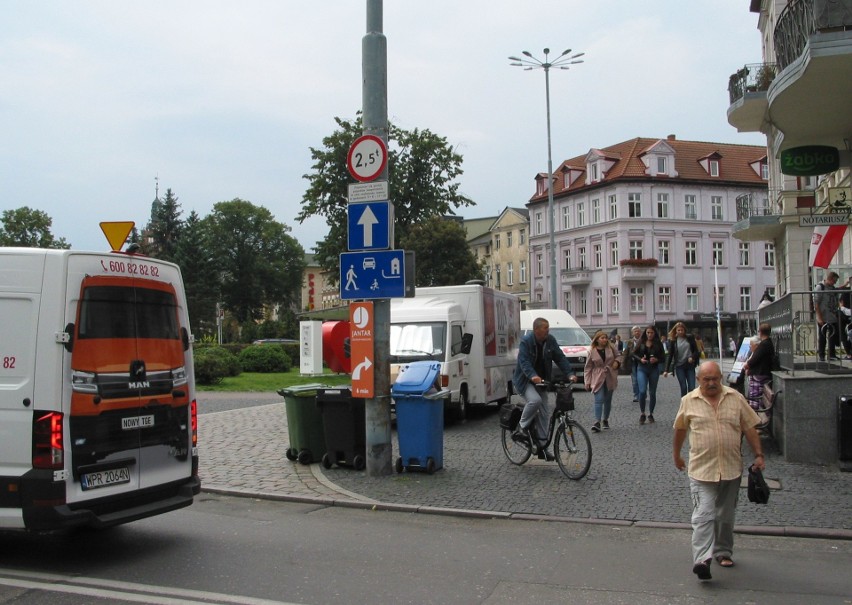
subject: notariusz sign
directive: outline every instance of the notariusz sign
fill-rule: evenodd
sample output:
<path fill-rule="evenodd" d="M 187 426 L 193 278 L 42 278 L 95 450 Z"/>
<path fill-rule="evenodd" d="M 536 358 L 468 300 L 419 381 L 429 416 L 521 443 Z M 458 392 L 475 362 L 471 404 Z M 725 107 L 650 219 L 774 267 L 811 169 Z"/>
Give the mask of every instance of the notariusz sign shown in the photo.
<path fill-rule="evenodd" d="M 799 176 L 814 176 L 829 173 L 839 168 L 839 152 L 836 148 L 827 146 L 804 146 L 789 149 L 782 151 L 780 156 L 781 164 L 781 172 L 786 175 Z"/>

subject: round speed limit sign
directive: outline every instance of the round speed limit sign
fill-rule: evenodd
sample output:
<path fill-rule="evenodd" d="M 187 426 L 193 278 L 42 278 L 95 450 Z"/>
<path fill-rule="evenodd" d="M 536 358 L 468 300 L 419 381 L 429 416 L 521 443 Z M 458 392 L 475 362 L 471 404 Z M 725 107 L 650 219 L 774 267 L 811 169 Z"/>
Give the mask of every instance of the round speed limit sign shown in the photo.
<path fill-rule="evenodd" d="M 347 163 L 350 174 L 359 181 L 366 182 L 376 179 L 383 171 L 387 163 L 387 149 L 383 139 L 373 135 L 363 135 L 354 141 L 348 153 Z"/>

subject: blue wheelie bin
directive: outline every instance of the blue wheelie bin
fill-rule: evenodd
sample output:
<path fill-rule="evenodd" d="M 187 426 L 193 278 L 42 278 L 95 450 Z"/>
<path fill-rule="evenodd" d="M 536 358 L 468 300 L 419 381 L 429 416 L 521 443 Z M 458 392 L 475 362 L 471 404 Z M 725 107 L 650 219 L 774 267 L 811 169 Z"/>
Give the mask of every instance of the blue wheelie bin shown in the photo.
<path fill-rule="evenodd" d="M 284 388 L 276 392 L 285 399 L 285 408 L 288 428 L 289 446 L 285 452 L 287 459 L 293 461 L 297 460 L 304 465 L 320 460 L 326 454 L 326 449 L 322 418 L 316 404 L 316 396 L 318 389 L 327 387 L 321 384 L 308 384 Z"/>
<path fill-rule="evenodd" d="M 316 404 L 321 413 L 327 451 L 323 456 L 321 462 L 324 468 L 329 468 L 333 465 L 353 467 L 357 470 L 363 470 L 366 465 L 365 399 L 351 397 L 351 388 L 328 388 L 317 390 Z"/>
<path fill-rule="evenodd" d="M 396 406 L 398 440 L 400 454 L 395 463 L 395 470 L 400 474 L 403 469 L 424 471 L 430 474 L 443 467 L 443 449 L 444 399 L 450 391 L 437 391 L 436 381 L 440 372 L 440 363 L 431 361 L 417 361 L 402 367 L 398 376 L 392 387 L 392 397 Z"/>

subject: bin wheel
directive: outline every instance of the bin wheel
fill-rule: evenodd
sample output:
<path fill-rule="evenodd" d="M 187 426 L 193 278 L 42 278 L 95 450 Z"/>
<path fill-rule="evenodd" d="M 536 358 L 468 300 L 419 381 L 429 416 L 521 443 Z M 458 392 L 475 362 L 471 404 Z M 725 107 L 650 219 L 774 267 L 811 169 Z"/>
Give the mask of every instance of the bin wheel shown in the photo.
<path fill-rule="evenodd" d="M 330 469 L 331 468 L 333 463 L 332 462 L 328 453 L 327 453 L 322 456 L 321 462 L 322 466 L 326 469 Z"/>
<path fill-rule="evenodd" d="M 363 470 L 365 467 L 365 461 L 364 457 L 359 455 L 355 455 L 353 459 L 353 465 L 356 470 Z"/>
<path fill-rule="evenodd" d="M 395 461 L 395 471 L 398 473 L 402 473 L 404 468 L 403 465 L 402 459 L 401 457 L 397 457 Z"/>
<path fill-rule="evenodd" d="M 427 474 L 432 474 L 434 473 L 436 469 L 436 465 L 435 461 L 432 457 L 428 457 L 427 459 L 426 466 L 426 470 Z"/>
<path fill-rule="evenodd" d="M 287 448 L 285 452 L 285 455 L 288 460 L 293 461 L 297 460 L 297 456 L 296 452 L 294 448 Z"/>
<path fill-rule="evenodd" d="M 298 462 L 304 465 L 308 465 L 313 461 L 313 457 L 311 451 L 307 449 L 302 449 L 304 450 L 299 451 L 297 458 Z"/>

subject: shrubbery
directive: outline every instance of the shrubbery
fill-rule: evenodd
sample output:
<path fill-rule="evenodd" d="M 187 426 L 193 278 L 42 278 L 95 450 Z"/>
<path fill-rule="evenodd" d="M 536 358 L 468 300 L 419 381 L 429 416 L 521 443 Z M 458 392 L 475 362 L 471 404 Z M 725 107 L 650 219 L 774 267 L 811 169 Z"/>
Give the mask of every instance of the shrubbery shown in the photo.
<path fill-rule="evenodd" d="M 240 374 L 242 370 L 240 362 L 236 356 L 223 347 L 213 346 L 203 346 L 194 349 L 194 364 L 196 381 L 201 384 L 218 384 L 225 376 L 235 376 Z"/>
<path fill-rule="evenodd" d="M 274 372 L 286 372 L 290 371 L 292 363 L 290 358 L 284 350 L 280 346 L 262 345 L 252 345 L 242 350 L 239 354 L 238 359 L 244 371 L 251 372 L 269 373 Z"/>

